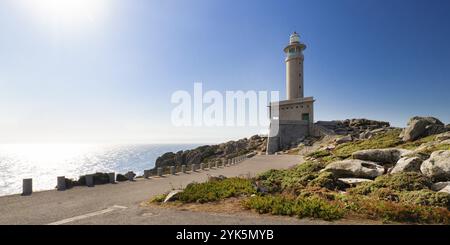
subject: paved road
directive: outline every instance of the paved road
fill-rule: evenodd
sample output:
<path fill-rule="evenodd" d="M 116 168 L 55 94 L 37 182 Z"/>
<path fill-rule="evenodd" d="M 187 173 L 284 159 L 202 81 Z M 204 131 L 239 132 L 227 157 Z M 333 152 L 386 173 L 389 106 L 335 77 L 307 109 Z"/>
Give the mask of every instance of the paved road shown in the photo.
<path fill-rule="evenodd" d="M 293 219 L 281 219 L 274 217 L 228 216 L 224 215 L 185 211 L 170 211 L 160 208 L 140 208 L 139 204 L 155 195 L 164 193 L 173 189 L 181 188 L 194 181 L 202 182 L 207 180 L 207 175 L 224 175 L 228 177 L 243 175 L 253 176 L 264 171 L 274 168 L 278 169 L 287 168 L 301 162 L 301 157 L 292 155 L 272 155 L 268 156 L 256 156 L 234 166 L 198 172 L 168 176 L 161 178 L 144 179 L 132 182 L 124 182 L 112 185 L 101 185 L 93 188 L 83 187 L 77 187 L 63 192 L 53 191 L 38 192 L 26 197 L 18 195 L 0 197 L 0 224 L 135 224 L 230 224 L 279 223 L 300 222 Z"/>

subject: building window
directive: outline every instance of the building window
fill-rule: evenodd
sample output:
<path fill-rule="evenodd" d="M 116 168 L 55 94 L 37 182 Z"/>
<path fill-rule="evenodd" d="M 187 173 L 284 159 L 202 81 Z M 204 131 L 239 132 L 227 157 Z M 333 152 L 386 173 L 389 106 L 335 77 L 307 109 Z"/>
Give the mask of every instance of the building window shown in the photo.
<path fill-rule="evenodd" d="M 300 72 L 299 74 L 300 78 L 302 75 Z"/>
<path fill-rule="evenodd" d="M 305 121 L 309 121 L 309 113 L 303 113 L 302 116 L 302 120 Z"/>

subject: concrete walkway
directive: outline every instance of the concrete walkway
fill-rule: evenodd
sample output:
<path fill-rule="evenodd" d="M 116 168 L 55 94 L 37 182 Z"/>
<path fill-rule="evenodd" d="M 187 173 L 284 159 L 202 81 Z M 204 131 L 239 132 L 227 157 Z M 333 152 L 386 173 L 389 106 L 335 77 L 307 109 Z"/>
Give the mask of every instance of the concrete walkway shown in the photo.
<path fill-rule="evenodd" d="M 0 197 L 0 224 L 138 224 L 217 224 L 221 223 L 240 224 L 243 217 L 220 217 L 211 214 L 191 212 L 180 212 L 185 214 L 181 216 L 175 212 L 168 212 L 161 209 L 155 210 L 139 207 L 140 203 L 158 194 L 162 194 L 173 189 L 181 188 L 192 182 L 203 182 L 207 180 L 207 175 L 224 175 L 228 177 L 247 175 L 253 176 L 270 169 L 280 169 L 287 168 L 301 162 L 301 157 L 297 155 L 272 155 L 270 156 L 257 156 L 230 167 L 209 170 L 159 178 L 143 179 L 132 182 L 124 182 L 116 184 L 100 185 L 93 188 L 83 187 L 77 187 L 63 192 L 53 191 L 38 192 L 26 197 L 18 195 Z M 255 217 L 251 217 L 248 222 L 253 223 L 282 223 L 288 220 L 269 217 L 262 217 L 260 222 L 255 221 Z M 206 215 L 211 217 L 205 219 Z M 299 221 L 291 221 L 296 223 Z"/>

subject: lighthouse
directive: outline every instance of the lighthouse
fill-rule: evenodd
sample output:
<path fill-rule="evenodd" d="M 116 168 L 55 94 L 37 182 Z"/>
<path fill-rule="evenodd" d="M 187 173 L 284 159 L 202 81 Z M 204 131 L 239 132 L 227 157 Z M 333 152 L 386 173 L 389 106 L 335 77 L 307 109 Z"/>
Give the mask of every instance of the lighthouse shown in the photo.
<path fill-rule="evenodd" d="M 314 103 L 315 101 L 313 97 L 304 97 L 304 52 L 306 45 L 300 41 L 300 35 L 295 32 L 290 35 L 289 42 L 283 50 L 285 55 L 284 59 L 286 68 L 286 100 L 269 103 L 270 127 L 270 131 L 267 146 L 267 154 L 272 154 L 278 151 L 287 149 L 296 145 L 308 136 L 315 135 L 314 122 Z"/>
<path fill-rule="evenodd" d="M 295 31 L 290 37 L 289 43 L 284 49 L 286 56 L 285 60 L 286 66 L 286 90 L 287 100 L 290 100 L 304 97 L 303 80 L 304 82 L 303 67 L 304 57 L 303 52 L 306 48 L 306 45 L 300 42 L 300 37 Z"/>

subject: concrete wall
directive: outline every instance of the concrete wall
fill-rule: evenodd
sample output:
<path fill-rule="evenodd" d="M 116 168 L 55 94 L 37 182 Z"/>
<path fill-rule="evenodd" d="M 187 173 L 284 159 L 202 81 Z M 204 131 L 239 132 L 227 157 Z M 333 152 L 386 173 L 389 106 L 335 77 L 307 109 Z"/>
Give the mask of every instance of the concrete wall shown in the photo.
<path fill-rule="evenodd" d="M 314 122 L 313 114 L 313 101 L 307 101 L 309 102 L 295 103 L 296 104 L 280 105 L 279 108 L 279 119 L 282 120 L 298 120 L 303 121 L 302 118 L 302 114 L 307 113 L 309 114 L 309 122 L 312 123 Z"/>
<path fill-rule="evenodd" d="M 277 123 L 278 123 L 278 132 L 276 135 L 271 133 L 268 139 L 267 148 L 267 154 L 273 154 L 278 151 L 289 148 L 292 144 L 296 144 L 299 140 L 310 135 L 310 123 L 306 121 L 297 121 L 285 120 L 277 121 L 273 120 L 271 124 L 271 130 L 273 133 Z"/>
<path fill-rule="evenodd" d="M 287 100 L 295 99 L 298 98 L 302 98 L 304 97 L 303 80 L 303 56 L 301 56 L 294 58 L 290 58 L 286 60 L 286 90 Z"/>

